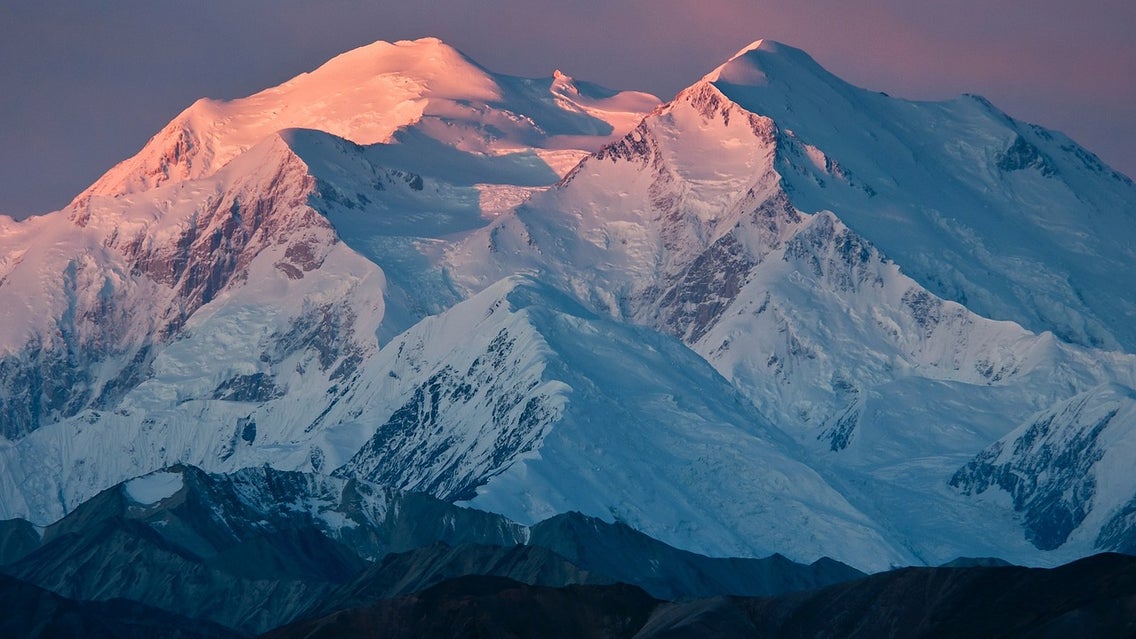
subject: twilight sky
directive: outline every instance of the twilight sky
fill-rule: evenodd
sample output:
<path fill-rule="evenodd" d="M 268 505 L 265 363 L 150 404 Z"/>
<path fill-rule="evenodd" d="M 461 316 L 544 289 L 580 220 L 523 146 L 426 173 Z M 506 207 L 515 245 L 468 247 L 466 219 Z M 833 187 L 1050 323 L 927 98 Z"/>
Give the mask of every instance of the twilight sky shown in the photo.
<path fill-rule="evenodd" d="M 668 99 L 754 39 L 766 37 L 803 48 L 832 72 L 857 85 L 913 99 L 945 99 L 964 92 L 982 94 L 1013 116 L 1065 132 L 1121 171 L 1136 177 L 1136 3 L 1131 0 L 684 0 L 435 0 L 426 3 L 355 0 L 116 0 L 104 3 L 85 0 L 4 0 L 0 8 L 0 212 L 18 217 L 59 208 L 115 163 L 133 154 L 168 121 L 199 97 L 237 98 L 279 83 L 339 53 L 373 41 L 438 36 L 495 72 L 534 77 L 549 76 L 554 69 L 613 88 L 646 90 Z"/>

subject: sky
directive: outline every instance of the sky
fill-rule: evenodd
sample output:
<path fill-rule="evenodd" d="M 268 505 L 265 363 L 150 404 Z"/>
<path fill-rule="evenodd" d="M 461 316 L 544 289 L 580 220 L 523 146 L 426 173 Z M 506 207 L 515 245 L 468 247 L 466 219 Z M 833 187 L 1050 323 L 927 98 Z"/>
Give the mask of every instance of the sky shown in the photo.
<path fill-rule="evenodd" d="M 554 69 L 616 89 L 646 90 L 667 100 L 756 38 L 771 38 L 806 50 L 822 65 L 853 84 L 910 99 L 947 99 L 962 93 L 979 93 L 1013 116 L 1064 132 L 1119 170 L 1136 177 L 1136 3 L 1131 0 L 639 0 L 507 0 L 400 2 L 353 0 L 113 0 L 1 0 L 0 5 L 0 213 L 20 217 L 58 209 L 117 162 L 132 155 L 167 122 L 199 97 L 230 99 L 248 95 L 316 67 L 334 55 L 374 41 L 438 36 L 494 72 L 531 77 L 549 77 Z"/>

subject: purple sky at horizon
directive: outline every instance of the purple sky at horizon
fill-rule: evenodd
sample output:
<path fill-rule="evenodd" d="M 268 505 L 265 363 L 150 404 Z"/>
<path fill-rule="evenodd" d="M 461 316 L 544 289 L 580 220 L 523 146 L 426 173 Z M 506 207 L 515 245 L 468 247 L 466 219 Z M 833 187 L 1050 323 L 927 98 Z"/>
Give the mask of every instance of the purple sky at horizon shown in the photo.
<path fill-rule="evenodd" d="M 982 94 L 1013 116 L 1064 132 L 1129 176 L 1136 174 L 1136 37 L 1136 4 L 1128 0 L 1032 0 L 876 1 L 702 0 L 577 0 L 573 3 L 437 0 L 429 5 L 349 0 L 241 0 L 182 3 L 135 0 L 95 3 L 72 0 L 7 0 L 0 9 L 0 213 L 21 217 L 60 208 L 115 163 L 133 154 L 168 121 L 199 97 L 237 98 L 277 84 L 344 51 L 375 41 L 438 36 L 494 72 L 533 77 L 549 76 L 554 69 L 613 88 L 646 90 L 668 99 L 754 39 L 767 37 L 805 49 L 822 65 L 853 84 L 911 99 L 946 99 L 964 92 Z"/>

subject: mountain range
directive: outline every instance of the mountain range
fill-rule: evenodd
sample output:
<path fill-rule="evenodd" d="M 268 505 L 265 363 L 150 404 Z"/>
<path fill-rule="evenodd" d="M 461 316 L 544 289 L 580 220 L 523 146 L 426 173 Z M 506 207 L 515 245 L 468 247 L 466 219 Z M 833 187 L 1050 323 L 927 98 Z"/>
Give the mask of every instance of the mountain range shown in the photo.
<path fill-rule="evenodd" d="M 608 90 L 562 74 L 532 80 L 492 73 L 437 39 L 371 44 L 246 99 L 196 102 L 62 210 L 23 220 L 0 219 L 0 517 L 16 520 L 0 545 L 21 578 L 78 599 L 99 599 L 98 586 L 67 570 L 137 547 L 139 565 L 179 565 L 208 584 L 209 597 L 157 589 L 198 617 L 257 572 L 215 575 L 216 563 L 260 556 L 238 528 L 223 542 L 199 528 L 216 512 L 189 500 L 155 540 L 146 507 L 225 476 L 256 486 L 257 513 L 307 512 L 304 526 L 252 527 L 300 553 L 264 586 L 279 606 L 270 622 L 237 615 L 214 620 L 245 632 L 267 630 L 347 582 L 370 562 L 442 541 L 510 546 L 567 513 L 649 536 L 653 542 L 716 558 L 781 556 L 805 564 L 832 560 L 870 572 L 972 556 L 1050 567 L 1104 551 L 1136 552 L 1136 287 L 1136 185 L 1060 133 L 1016 120 L 976 95 L 942 102 L 913 102 L 850 86 L 792 46 L 758 40 L 665 103 L 645 93 Z M 487 524 L 497 537 L 418 537 L 403 547 L 364 533 L 404 493 Z M 552 542 L 541 546 L 575 563 L 558 574 L 593 572 L 674 599 L 674 578 L 646 582 L 640 570 L 591 565 Z M 83 544 L 47 548 L 84 520 Z"/>

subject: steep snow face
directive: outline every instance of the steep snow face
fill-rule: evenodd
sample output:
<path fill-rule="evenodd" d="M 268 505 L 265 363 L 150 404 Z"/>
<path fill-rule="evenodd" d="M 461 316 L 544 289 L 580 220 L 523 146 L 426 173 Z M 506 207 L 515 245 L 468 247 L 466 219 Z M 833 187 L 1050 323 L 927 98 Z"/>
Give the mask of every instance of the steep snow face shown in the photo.
<path fill-rule="evenodd" d="M 675 339 L 596 316 L 554 289 L 525 277 L 505 279 L 436 317 L 425 320 L 383 349 L 369 382 L 360 390 L 386 405 L 388 417 L 337 474 L 361 477 L 406 489 L 424 490 L 530 524 L 569 509 L 625 523 L 670 543 L 712 555 L 763 556 L 777 551 L 808 562 L 826 554 L 857 566 L 878 569 L 912 558 L 886 540 L 869 521 L 803 462 L 796 446 L 762 419 L 717 373 Z"/>
<path fill-rule="evenodd" d="M 318 425 L 320 415 L 346 392 L 361 363 L 379 349 L 375 336 L 384 318 L 383 272 L 339 241 L 327 220 L 307 204 L 316 185 L 306 167 L 279 136 L 258 145 L 215 176 L 114 200 L 102 198 L 36 221 L 31 227 L 13 223 L 9 237 L 26 243 L 28 256 L 11 270 L 0 291 L 24 304 L 5 304 L 4 384 L 5 438 L 0 484 L 6 513 L 49 522 L 100 490 L 129 477 L 180 461 L 234 468 L 247 453 L 259 464 L 275 456 L 268 449 Z M 45 295 L 25 296 L 27 290 L 48 291 Z M 67 284 L 81 275 L 81 287 Z"/>
<path fill-rule="evenodd" d="M 116 196 L 148 190 L 163 184 L 208 176 L 271 134 L 286 128 L 318 129 L 363 145 L 391 141 L 395 131 L 410 126 L 449 146 L 485 153 L 537 147 L 547 150 L 548 164 L 557 167 L 626 132 L 640 117 L 658 104 L 657 98 L 640 92 L 615 93 L 589 85 L 578 85 L 565 76 L 531 80 L 490 73 L 439 39 L 426 38 L 414 41 L 378 42 L 344 53 L 315 70 L 246 98 L 230 101 L 200 100 L 176 117 L 135 156 L 117 165 L 76 199 L 80 202 L 93 195 Z"/>
<path fill-rule="evenodd" d="M 1051 550 L 1067 544 L 1100 549 L 1129 551 L 1133 546 L 1132 504 L 1136 502 L 1136 478 L 1131 471 L 1133 457 L 1136 453 L 1136 391 L 1126 386 L 1107 385 L 1090 390 L 1035 416 L 979 454 L 954 474 L 950 484 L 969 496 L 995 491 L 1009 493 L 1015 511 L 1021 514 L 1025 536 L 1040 549 Z"/>
<path fill-rule="evenodd" d="M 1012 119 L 976 95 L 938 103 L 911 102 L 856 88 L 829 74 L 802 51 L 766 40 L 747 48 L 703 79 L 741 107 L 777 122 L 779 139 L 777 165 L 793 204 L 805 211 L 830 210 L 902 266 L 905 272 L 935 295 L 962 303 L 981 316 L 1014 321 L 1036 332 L 1051 331 L 1062 339 L 1085 345 L 1136 352 L 1136 303 L 1127 280 L 1114 274 L 1129 271 L 1136 256 L 1136 187 L 1129 178 L 1104 166 L 1095 156 L 1061 134 Z"/>
<path fill-rule="evenodd" d="M 456 149 L 415 131 L 399 132 L 397 143 L 363 147 L 325 133 L 308 130 L 291 130 L 282 133 L 292 148 L 305 161 L 317 186 L 311 202 L 334 225 L 337 234 L 348 246 L 382 267 L 388 282 L 383 294 L 387 308 L 379 338 L 385 342 L 427 315 L 439 313 L 462 299 L 465 293 L 453 285 L 445 264 L 438 258 L 446 246 L 491 222 L 495 217 L 559 179 L 533 149 L 490 155 Z"/>
<path fill-rule="evenodd" d="M 135 386 L 150 377 L 160 349 L 183 332 L 191 316 L 229 291 L 256 280 L 298 280 L 337 251 L 335 235 L 327 221 L 305 205 L 312 183 L 304 166 L 278 137 L 265 142 L 217 178 L 154 191 L 136 199 L 96 200 L 29 223 L 4 223 L 3 243 L 14 255 L 0 288 L 7 297 L 24 301 L 4 305 L 0 349 L 3 373 L 3 436 L 14 440 L 44 424 L 68 417 L 87 407 L 103 409 L 113 406 Z M 374 268 L 359 261 L 359 273 Z M 258 265 L 272 259 L 265 269 Z"/>

